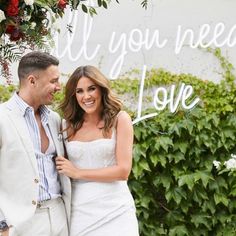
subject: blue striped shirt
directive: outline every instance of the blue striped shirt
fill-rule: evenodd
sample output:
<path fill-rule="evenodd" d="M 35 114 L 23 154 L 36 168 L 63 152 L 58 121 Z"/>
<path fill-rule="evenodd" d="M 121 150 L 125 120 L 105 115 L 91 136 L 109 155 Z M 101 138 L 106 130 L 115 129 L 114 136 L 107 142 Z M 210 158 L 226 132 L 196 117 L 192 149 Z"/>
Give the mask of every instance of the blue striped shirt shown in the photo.
<path fill-rule="evenodd" d="M 49 145 L 45 153 L 42 153 L 41 148 L 41 139 L 40 132 L 34 113 L 34 109 L 31 107 L 21 98 L 15 93 L 13 97 L 17 105 L 18 105 L 24 116 L 33 145 L 37 162 L 39 174 L 39 190 L 38 201 L 42 201 L 56 198 L 61 196 L 60 190 L 60 186 L 59 177 L 56 168 L 55 163 L 53 158 L 56 156 L 56 151 L 55 146 L 53 142 L 48 123 L 48 118 L 50 111 L 46 106 L 42 105 L 39 109 L 42 125 L 44 129 L 49 140 Z"/>

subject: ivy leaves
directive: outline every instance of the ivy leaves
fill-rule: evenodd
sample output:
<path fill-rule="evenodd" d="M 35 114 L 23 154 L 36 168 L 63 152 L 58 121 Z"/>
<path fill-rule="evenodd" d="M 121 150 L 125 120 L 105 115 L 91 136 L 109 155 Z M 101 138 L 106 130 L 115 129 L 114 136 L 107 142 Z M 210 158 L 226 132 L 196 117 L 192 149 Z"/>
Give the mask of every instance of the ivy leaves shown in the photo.
<path fill-rule="evenodd" d="M 134 148 L 134 155 L 133 168 L 130 186 L 137 202 L 140 222 L 142 220 L 141 230 L 145 236 L 152 235 L 154 227 L 157 235 L 210 235 L 208 234 L 217 235 L 219 231 L 224 235 L 235 235 L 236 231 L 236 224 L 233 220 L 236 213 L 236 206 L 234 198 L 236 193 L 236 181 L 226 173 L 217 174 L 212 164 L 214 160 L 224 161 L 235 148 L 236 133 L 235 124 L 236 115 L 231 112 L 218 110 L 209 112 L 209 107 L 202 106 L 194 109 L 191 113 L 186 113 L 180 111 L 174 115 L 167 112 L 160 113 L 157 117 L 143 121 L 135 125 L 135 134 L 136 142 Z M 132 189 L 135 184 L 140 185 L 140 189 Z M 154 215 L 156 219 L 155 223 L 149 219 Z M 145 195 L 145 204 L 141 203 Z M 142 216 L 145 211 L 145 218 Z M 159 234 L 156 232 L 164 232 Z M 231 225 L 226 227 L 227 224 Z"/>
<path fill-rule="evenodd" d="M 235 103 L 236 99 L 236 85 L 231 81 L 235 81 L 231 65 L 221 54 L 220 50 L 211 51 L 221 61 L 226 77 L 220 84 L 200 80 L 190 75 L 174 75 L 168 72 L 154 69 L 148 72 L 146 90 L 156 85 L 167 86 L 178 81 L 193 85 L 195 93 L 202 99 L 202 104 L 189 112 L 179 111 L 173 115 L 166 111 L 161 112 L 155 117 L 135 124 L 135 139 L 133 168 L 129 185 L 135 198 L 142 236 L 159 235 L 213 235 L 220 236 L 224 235 L 231 236 L 236 235 L 236 178 L 227 172 L 218 173 L 213 165 L 214 160 L 223 162 L 227 160 L 231 153 L 235 153 L 236 125 Z"/>
<path fill-rule="evenodd" d="M 134 158 L 130 186 L 136 202 L 142 235 L 146 236 L 153 235 L 210 235 L 235 235 L 236 231 L 235 215 L 236 211 L 236 206 L 234 198 L 236 193 L 236 184 L 232 177 L 225 173 L 220 176 L 214 169 L 212 164 L 214 160 L 224 161 L 235 148 L 236 129 L 235 98 L 235 84 L 223 82 L 219 84 L 200 80 L 190 75 L 174 75 L 168 72 L 154 69 L 148 72 L 145 86 L 146 92 L 155 86 L 168 86 L 179 81 L 192 85 L 197 96 L 201 98 L 202 104 L 189 112 L 179 110 L 174 115 L 166 111 L 161 112 L 154 118 L 137 123 L 134 127 L 135 135 Z M 138 88 L 136 80 L 125 80 L 114 81 L 113 86 L 120 93 L 133 93 L 135 98 Z M 150 108 L 142 112 L 145 114 L 150 112 Z M 226 73 L 231 75 L 230 81 L 234 78 L 232 73 Z M 139 184 L 139 188 L 132 188 Z M 228 64 L 224 59 L 224 65 Z M 216 55 L 220 55 L 218 50 Z"/>

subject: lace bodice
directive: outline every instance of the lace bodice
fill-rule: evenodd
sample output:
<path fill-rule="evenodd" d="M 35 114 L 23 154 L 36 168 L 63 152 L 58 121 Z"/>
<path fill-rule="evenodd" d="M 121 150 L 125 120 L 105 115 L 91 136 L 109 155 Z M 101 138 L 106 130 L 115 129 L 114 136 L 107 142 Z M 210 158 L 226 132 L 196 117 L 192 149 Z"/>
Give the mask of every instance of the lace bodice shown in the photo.
<path fill-rule="evenodd" d="M 70 160 L 81 168 L 92 169 L 97 168 L 101 168 L 114 165 L 116 164 L 115 153 L 115 147 L 116 139 L 115 134 L 116 132 L 114 128 L 112 135 L 113 136 L 109 139 L 103 138 L 91 141 L 84 142 L 80 141 L 70 141 L 66 143 L 67 151 Z"/>

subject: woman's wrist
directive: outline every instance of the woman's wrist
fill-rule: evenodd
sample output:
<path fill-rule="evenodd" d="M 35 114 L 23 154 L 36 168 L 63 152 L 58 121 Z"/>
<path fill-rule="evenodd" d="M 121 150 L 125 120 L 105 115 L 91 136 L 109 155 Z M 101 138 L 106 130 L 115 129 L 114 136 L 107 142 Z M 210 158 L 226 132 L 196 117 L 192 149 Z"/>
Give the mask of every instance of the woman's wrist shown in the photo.
<path fill-rule="evenodd" d="M 78 180 L 81 179 L 81 172 L 79 168 L 77 168 L 76 174 L 75 178 Z"/>

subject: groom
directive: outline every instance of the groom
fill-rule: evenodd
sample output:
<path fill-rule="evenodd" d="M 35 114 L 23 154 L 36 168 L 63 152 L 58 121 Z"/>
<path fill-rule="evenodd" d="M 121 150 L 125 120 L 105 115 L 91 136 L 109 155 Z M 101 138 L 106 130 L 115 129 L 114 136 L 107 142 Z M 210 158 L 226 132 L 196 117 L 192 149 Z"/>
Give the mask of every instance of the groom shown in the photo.
<path fill-rule="evenodd" d="M 0 235 L 5 236 L 68 236 L 68 224 L 70 208 L 70 179 L 62 175 L 60 177 L 56 170 L 54 159 L 55 157 L 64 155 L 63 145 L 58 135 L 60 130 L 60 118 L 58 114 L 49 109 L 46 105 L 52 104 L 55 93 L 60 90 L 58 65 L 59 61 L 54 57 L 48 54 L 40 52 L 31 52 L 22 57 L 18 67 L 19 85 L 19 91 L 12 96 L 9 101 L 0 105 Z"/>

